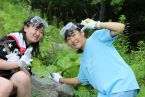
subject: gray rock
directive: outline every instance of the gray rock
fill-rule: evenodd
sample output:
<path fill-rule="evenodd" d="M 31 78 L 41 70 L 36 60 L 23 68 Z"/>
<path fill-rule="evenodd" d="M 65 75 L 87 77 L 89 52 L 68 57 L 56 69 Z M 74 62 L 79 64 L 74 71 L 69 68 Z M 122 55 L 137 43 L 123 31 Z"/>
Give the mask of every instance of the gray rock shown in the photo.
<path fill-rule="evenodd" d="M 47 78 L 40 78 L 33 76 L 31 77 L 32 83 L 32 93 L 33 97 L 73 97 L 74 91 L 73 87 L 71 85 L 61 84 L 55 82 Z"/>

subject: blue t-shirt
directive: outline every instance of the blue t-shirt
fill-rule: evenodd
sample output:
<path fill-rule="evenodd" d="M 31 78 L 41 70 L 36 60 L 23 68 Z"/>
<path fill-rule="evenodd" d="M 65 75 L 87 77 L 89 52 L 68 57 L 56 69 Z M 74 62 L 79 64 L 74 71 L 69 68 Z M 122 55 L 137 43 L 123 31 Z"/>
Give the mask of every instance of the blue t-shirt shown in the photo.
<path fill-rule="evenodd" d="M 84 48 L 83 53 L 81 56 L 80 63 L 80 68 L 78 76 L 79 81 L 86 84 L 90 84 L 101 93 L 105 95 L 109 95 L 113 93 L 115 93 L 132 90 L 137 89 L 139 89 L 139 86 L 137 82 L 134 74 L 132 70 L 129 66 L 122 58 L 118 52 L 115 48 L 112 43 L 116 38 L 116 36 L 112 37 L 110 34 L 110 30 L 106 29 L 101 29 L 103 30 L 96 30 L 87 40 Z"/>

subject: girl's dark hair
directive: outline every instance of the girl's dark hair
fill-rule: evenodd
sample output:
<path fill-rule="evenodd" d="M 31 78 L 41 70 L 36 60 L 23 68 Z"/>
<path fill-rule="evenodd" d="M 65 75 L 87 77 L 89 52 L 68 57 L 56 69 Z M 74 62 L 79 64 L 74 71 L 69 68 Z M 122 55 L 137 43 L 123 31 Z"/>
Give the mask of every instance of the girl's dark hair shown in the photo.
<path fill-rule="evenodd" d="M 35 17 L 29 17 L 25 22 L 24 20 L 24 25 L 30 26 L 28 25 L 33 24 L 29 21 L 33 18 Z M 43 23 L 40 23 L 37 27 L 38 29 L 44 27 Z"/>
<path fill-rule="evenodd" d="M 36 57 L 41 57 L 40 51 L 39 48 L 39 42 L 35 42 L 37 43 L 32 43 L 29 45 L 26 44 L 26 48 L 29 48 L 27 47 L 32 46 L 33 48 L 32 55 Z M 26 32 L 24 30 L 24 26 L 25 26 L 29 27 L 31 23 L 30 24 L 30 20 L 34 17 L 30 17 L 25 21 L 24 22 L 23 28 L 18 32 L 21 33 L 22 33 L 24 41 L 26 42 L 24 43 L 28 43 L 26 41 Z"/>

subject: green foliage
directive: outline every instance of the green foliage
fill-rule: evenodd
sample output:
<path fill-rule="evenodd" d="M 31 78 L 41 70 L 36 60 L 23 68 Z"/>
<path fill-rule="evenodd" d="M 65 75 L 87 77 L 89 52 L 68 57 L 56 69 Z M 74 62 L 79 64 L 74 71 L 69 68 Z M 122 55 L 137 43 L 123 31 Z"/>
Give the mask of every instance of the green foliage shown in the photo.
<path fill-rule="evenodd" d="M 41 65 L 40 66 L 41 62 L 39 59 L 35 58 L 33 58 L 33 61 L 31 67 L 32 65 L 33 70 L 32 70 L 34 75 L 41 77 L 45 77 L 43 76 L 47 75 L 46 72 L 47 70 L 45 66 Z"/>
<path fill-rule="evenodd" d="M 91 0 L 91 3 L 95 5 L 96 4 L 101 3 L 101 0 Z"/>
<path fill-rule="evenodd" d="M 145 83 L 145 79 L 144 81 L 145 75 L 145 67 L 144 69 L 145 65 L 145 60 L 144 62 L 145 56 L 145 50 L 144 52 L 145 47 L 145 43 L 142 41 L 141 40 L 138 44 L 138 46 L 139 50 L 137 51 L 132 51 L 131 56 L 130 54 L 130 59 L 131 61 L 130 62 L 131 66 L 133 69 L 138 80 L 138 81 L 141 85 Z"/>
<path fill-rule="evenodd" d="M 49 26 L 46 30 L 45 35 L 44 39 L 45 37 L 44 41 L 45 40 L 44 42 L 59 42 L 57 43 L 63 42 L 63 38 L 61 37 L 59 31 L 60 33 L 60 29 L 56 28 L 55 26 L 49 25 Z"/>
<path fill-rule="evenodd" d="M 63 39 L 59 34 L 60 29 L 56 27 L 57 19 L 58 18 L 54 17 L 52 22 L 55 26 L 49 25 L 50 26 L 46 29 L 44 38 L 41 44 L 41 48 L 40 49 L 42 53 L 42 58 L 34 58 L 32 64 L 32 68 L 33 72 L 36 76 L 43 77 L 48 77 L 49 73 L 54 72 L 60 72 L 66 77 L 73 77 L 77 76 L 79 68 L 79 56 L 81 55 L 76 54 L 72 49 L 67 46 Z M 143 97 L 145 94 L 144 90 L 145 90 L 145 63 L 144 58 L 145 60 L 145 44 L 143 41 L 139 41 L 138 44 L 138 50 L 136 51 L 131 50 L 129 53 L 129 47 L 128 34 L 129 33 L 127 29 L 130 28 L 130 26 L 126 22 L 127 20 L 125 15 L 121 15 L 119 18 L 119 22 L 121 22 L 127 24 L 126 27 L 127 28 L 122 34 L 120 34 L 114 44 L 117 49 L 120 53 L 123 58 L 131 67 L 133 69 L 138 81 L 140 86 L 141 86 L 141 89 L 137 97 Z M 5 34 L 10 33 L 14 31 L 19 31 L 21 28 L 24 20 L 29 16 L 40 15 L 40 11 L 35 12 L 31 11 L 31 7 L 25 4 L 18 3 L 18 2 L 14 5 L 13 3 L 8 2 L 4 2 L 1 0 L 0 3 L 1 4 L 0 9 L 0 33 L 1 31 L 0 37 Z M 96 97 L 97 93 L 92 87 L 85 85 L 78 85 L 73 87 L 75 87 L 75 97 Z M 112 4 L 120 4 L 118 3 L 125 1 L 117 0 L 112 0 Z M 100 0 L 92 0 L 93 2 L 97 4 L 98 3 L 102 1 Z M 60 22 L 59 27 L 63 26 L 63 22 Z M 28 2 L 33 1 L 31 0 L 27 0 Z M 16 1 L 16 0 L 8 0 L 11 1 Z M 144 17 L 140 18 L 144 20 Z M 17 1 L 21 1 L 22 0 L 18 0 Z M 59 2 L 54 2 L 57 3 Z M 65 5 L 60 5 L 63 6 Z"/>
<path fill-rule="evenodd" d="M 70 67 L 65 69 L 64 71 L 63 69 L 62 75 L 67 78 L 76 77 L 78 73 L 79 65 L 77 64 L 75 64 L 71 66 Z"/>
<path fill-rule="evenodd" d="M 39 12 L 33 12 L 31 11 L 31 7 L 24 4 L 22 4 L 20 3 L 15 5 L 15 4 L 8 2 L 2 2 L 1 0 L 0 4 L 1 2 L 0 11 L 0 33 L 1 31 L 0 37 L 1 37 L 6 34 L 9 33 L 17 31 L 19 31 L 22 27 L 24 20 L 30 16 L 39 15 Z"/>
<path fill-rule="evenodd" d="M 75 60 L 76 61 L 78 57 L 77 54 L 73 53 L 74 52 L 69 53 L 65 52 L 67 54 L 64 56 L 59 60 L 58 61 L 57 63 L 59 67 L 64 68 L 68 68 L 73 64 L 75 64 Z"/>
<path fill-rule="evenodd" d="M 124 0 L 110 0 L 111 3 L 109 4 L 113 6 L 118 5 L 122 5 L 124 2 Z M 92 4 L 97 4 L 103 2 L 103 0 L 91 0 Z M 105 1 L 106 0 L 104 0 L 104 1 Z"/>
<path fill-rule="evenodd" d="M 129 46 L 128 35 L 128 31 L 127 30 L 129 26 L 127 24 L 125 30 L 125 31 L 118 35 L 118 36 L 115 42 L 114 43 L 114 44 L 116 48 L 124 59 L 125 59 L 125 60 L 128 64 L 130 61 L 129 53 L 127 53 L 129 50 Z M 121 15 L 119 18 L 119 22 L 126 24 L 126 16 L 125 15 Z"/>
<path fill-rule="evenodd" d="M 138 82 L 139 82 L 140 87 L 141 85 L 141 90 L 138 95 L 137 97 L 143 97 L 144 94 L 145 96 L 145 92 L 142 91 L 144 91 L 145 83 L 144 85 L 145 81 L 145 60 L 144 62 L 145 56 L 145 45 L 144 41 L 139 41 L 137 47 L 138 45 L 138 50 L 136 51 L 132 50 L 129 52 L 128 53 L 129 49 L 128 34 L 127 28 L 128 30 L 129 26 L 127 23 L 125 31 L 123 33 L 125 34 L 120 34 L 118 37 L 117 41 L 115 42 L 115 46 L 120 53 L 124 60 L 130 65 L 134 72 Z M 119 17 L 120 22 L 125 23 L 126 23 L 126 19 L 124 15 L 121 15 L 120 19 Z"/>
<path fill-rule="evenodd" d="M 78 87 L 78 88 L 75 92 L 76 97 L 88 97 L 89 96 L 89 92 L 87 88 L 82 86 Z"/>
<path fill-rule="evenodd" d="M 123 4 L 125 0 L 112 0 L 111 3 L 112 7 L 114 5 L 122 5 Z"/>
<path fill-rule="evenodd" d="M 58 67 L 54 65 L 48 65 L 50 66 L 43 65 L 41 60 L 37 58 L 34 58 L 31 66 L 32 66 L 32 71 L 35 76 L 41 77 L 44 78 L 42 77 L 48 78 L 50 73 L 55 72 L 53 71 L 58 71 Z"/>
<path fill-rule="evenodd" d="M 84 86 L 82 85 L 78 87 L 75 91 L 75 97 L 96 97 L 97 93 L 97 91 L 91 87 L 89 86 Z"/>
<path fill-rule="evenodd" d="M 144 97 L 145 93 L 145 85 L 142 85 L 138 95 L 136 96 L 139 97 Z"/>

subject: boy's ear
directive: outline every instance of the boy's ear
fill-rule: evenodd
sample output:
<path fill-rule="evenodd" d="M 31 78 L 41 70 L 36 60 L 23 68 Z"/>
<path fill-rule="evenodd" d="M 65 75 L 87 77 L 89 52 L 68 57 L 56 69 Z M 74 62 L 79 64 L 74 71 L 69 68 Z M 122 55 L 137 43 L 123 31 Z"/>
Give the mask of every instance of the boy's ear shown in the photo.
<path fill-rule="evenodd" d="M 81 35 L 85 36 L 85 33 L 84 32 L 80 32 L 81 34 Z"/>

